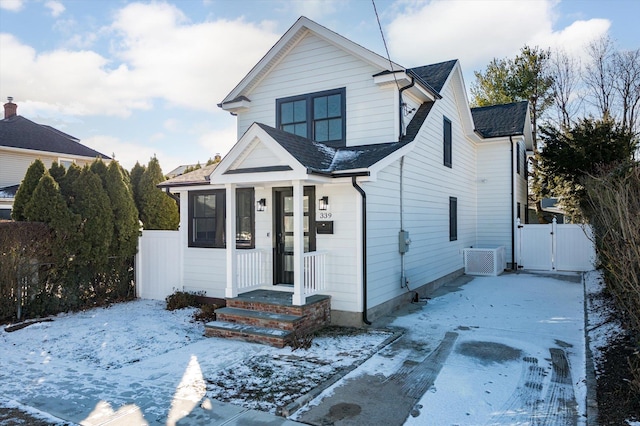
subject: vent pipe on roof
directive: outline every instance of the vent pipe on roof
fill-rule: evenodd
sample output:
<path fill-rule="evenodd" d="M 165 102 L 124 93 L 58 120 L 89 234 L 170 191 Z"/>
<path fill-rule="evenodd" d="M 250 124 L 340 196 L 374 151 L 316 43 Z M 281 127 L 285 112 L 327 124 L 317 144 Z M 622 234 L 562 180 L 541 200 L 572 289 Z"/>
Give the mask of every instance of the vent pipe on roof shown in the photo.
<path fill-rule="evenodd" d="M 8 102 L 4 104 L 4 118 L 6 119 L 14 116 L 17 115 L 17 105 L 12 102 L 13 101 L 13 97 L 8 97 Z"/>

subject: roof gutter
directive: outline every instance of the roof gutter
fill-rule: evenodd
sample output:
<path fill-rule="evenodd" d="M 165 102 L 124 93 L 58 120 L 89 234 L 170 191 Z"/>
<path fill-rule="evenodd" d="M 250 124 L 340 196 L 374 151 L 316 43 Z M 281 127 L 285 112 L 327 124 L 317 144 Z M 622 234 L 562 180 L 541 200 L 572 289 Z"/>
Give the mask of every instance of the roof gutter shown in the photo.
<path fill-rule="evenodd" d="M 404 134 L 403 111 L 403 102 L 402 93 L 406 90 L 414 86 L 415 84 L 415 78 L 411 74 L 411 83 L 406 86 L 399 88 L 399 112 L 398 110 L 399 116 L 399 134 L 398 141 L 400 142 Z"/>
<path fill-rule="evenodd" d="M 352 176 L 352 185 L 361 195 L 362 235 L 362 275 L 363 303 L 362 320 L 365 324 L 369 325 L 373 324 L 367 319 L 367 241 L 366 200 L 366 193 L 357 183 L 356 176 Z"/>

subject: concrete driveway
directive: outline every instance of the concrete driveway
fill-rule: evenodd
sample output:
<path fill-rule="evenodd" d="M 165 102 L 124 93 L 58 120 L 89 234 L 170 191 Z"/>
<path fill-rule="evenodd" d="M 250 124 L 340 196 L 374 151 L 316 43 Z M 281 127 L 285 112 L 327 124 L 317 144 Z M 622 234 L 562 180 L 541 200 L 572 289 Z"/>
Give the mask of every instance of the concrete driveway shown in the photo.
<path fill-rule="evenodd" d="M 524 424 L 549 425 L 577 425 L 586 423 L 586 395 L 583 285 L 579 274 L 553 275 L 520 274 L 502 274 L 498 277 L 462 277 L 437 291 L 427 303 L 414 304 L 375 324 L 404 330 L 403 336 L 372 357 L 364 364 L 313 400 L 311 404 L 294 414 L 293 419 L 313 425 L 501 425 Z"/>

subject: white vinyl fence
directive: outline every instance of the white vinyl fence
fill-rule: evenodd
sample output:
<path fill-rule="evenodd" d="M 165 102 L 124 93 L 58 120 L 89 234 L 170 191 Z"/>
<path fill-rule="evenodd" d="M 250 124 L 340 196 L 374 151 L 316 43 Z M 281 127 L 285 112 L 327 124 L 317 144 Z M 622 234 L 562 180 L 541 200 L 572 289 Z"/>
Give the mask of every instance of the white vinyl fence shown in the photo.
<path fill-rule="evenodd" d="M 528 270 L 557 271 L 588 271 L 594 269 L 596 255 L 592 237 L 592 231 L 590 225 L 574 224 L 557 224 L 555 217 L 552 224 L 518 224 L 516 251 L 518 266 L 523 269 Z"/>
<path fill-rule="evenodd" d="M 164 300 L 166 296 L 172 294 L 176 289 L 180 289 L 179 231 L 144 230 L 139 240 L 138 251 L 136 256 L 135 269 L 136 289 L 138 297 L 146 299 Z"/>

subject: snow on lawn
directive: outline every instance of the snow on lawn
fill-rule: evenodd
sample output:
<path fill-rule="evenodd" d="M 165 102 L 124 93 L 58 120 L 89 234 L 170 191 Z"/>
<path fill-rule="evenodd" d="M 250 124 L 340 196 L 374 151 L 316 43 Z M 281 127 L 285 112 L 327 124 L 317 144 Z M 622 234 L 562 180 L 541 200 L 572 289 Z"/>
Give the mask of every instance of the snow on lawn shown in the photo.
<path fill-rule="evenodd" d="M 193 309 L 166 311 L 162 302 L 138 300 L 82 312 L 55 316 L 52 322 L 37 323 L 14 332 L 0 331 L 0 395 L 5 396 L 0 406 L 22 404 L 77 423 L 90 416 L 94 410 L 110 410 L 114 413 L 132 406 L 138 407 L 145 419 L 160 422 L 172 416 L 171 409 L 177 399 L 193 401 L 194 406 L 205 397 L 272 412 L 304 394 L 341 370 L 370 356 L 391 333 L 381 332 L 360 333 L 352 335 L 334 332 L 314 338 L 310 350 L 278 349 L 262 345 L 222 339 L 204 337 L 203 325 L 192 321 Z"/>

